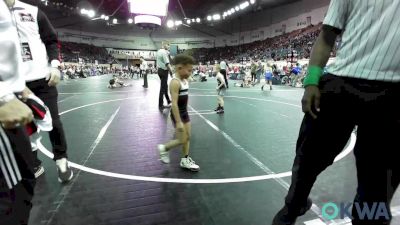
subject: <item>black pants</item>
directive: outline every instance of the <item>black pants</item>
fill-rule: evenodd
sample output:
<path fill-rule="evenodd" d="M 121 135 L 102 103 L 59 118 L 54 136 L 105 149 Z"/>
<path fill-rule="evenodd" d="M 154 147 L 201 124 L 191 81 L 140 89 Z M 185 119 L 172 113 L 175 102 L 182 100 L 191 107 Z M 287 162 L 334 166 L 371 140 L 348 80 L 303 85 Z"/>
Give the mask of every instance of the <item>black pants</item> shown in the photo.
<path fill-rule="evenodd" d="M 383 202 L 389 205 L 394 193 L 400 182 L 400 167 L 395 156 L 400 148 L 400 112 L 397 104 L 400 98 L 400 83 L 390 83 L 349 78 L 343 78 L 332 75 L 327 75 L 322 77 L 320 84 L 321 95 L 320 112 L 316 121 L 306 114 L 302 123 L 296 147 L 296 155 L 292 170 L 292 182 L 285 203 L 292 213 L 297 214 L 298 210 L 306 205 L 306 201 L 312 187 L 318 175 L 333 163 L 334 159 L 344 148 L 350 136 L 355 125 L 358 125 L 357 140 L 354 152 L 356 160 L 358 183 L 357 194 L 354 201 L 372 205 L 373 202 Z M 353 225 L 374 225 L 389 224 L 382 217 L 380 221 L 361 221 L 353 210 Z"/>
<path fill-rule="evenodd" d="M 225 69 L 221 69 L 220 72 L 220 73 L 224 75 L 224 79 L 226 84 L 226 87 L 229 88 L 227 77 L 227 71 Z"/>
<path fill-rule="evenodd" d="M 147 88 L 148 86 L 148 78 L 147 80 L 148 75 L 146 71 L 144 74 L 144 82 L 143 87 Z"/>
<path fill-rule="evenodd" d="M 67 158 L 67 144 L 63 127 L 62 123 L 59 116 L 58 105 L 57 101 L 58 99 L 58 92 L 56 87 L 49 87 L 48 83 L 45 79 L 41 79 L 36 81 L 28 82 L 27 87 L 38 97 L 42 100 L 49 109 L 52 117 L 53 130 L 49 132 L 49 137 L 52 145 L 54 156 L 54 161 L 62 158 Z"/>
<path fill-rule="evenodd" d="M 18 184 L 10 189 L 7 184 L 5 177 L 0 169 L 0 225 L 15 225 L 28 224 L 29 216 L 32 206 L 31 202 L 34 194 L 35 181 L 33 167 L 34 159 L 31 148 L 29 138 L 25 130 L 26 129 L 18 128 L 20 129 L 4 130 L 11 144 L 16 163 L 17 163 L 22 179 Z M 4 157 L 0 157 L 0 160 L 4 160 Z M 2 144 L 5 141 L 1 138 Z"/>
<path fill-rule="evenodd" d="M 256 81 L 256 73 L 251 72 L 251 81 L 254 82 Z"/>
<path fill-rule="evenodd" d="M 159 108 L 161 108 L 163 107 L 163 103 L 164 97 L 164 95 L 166 99 L 168 104 L 172 103 L 171 102 L 171 101 L 168 94 L 168 70 L 158 69 L 158 75 L 161 81 L 159 97 Z"/>

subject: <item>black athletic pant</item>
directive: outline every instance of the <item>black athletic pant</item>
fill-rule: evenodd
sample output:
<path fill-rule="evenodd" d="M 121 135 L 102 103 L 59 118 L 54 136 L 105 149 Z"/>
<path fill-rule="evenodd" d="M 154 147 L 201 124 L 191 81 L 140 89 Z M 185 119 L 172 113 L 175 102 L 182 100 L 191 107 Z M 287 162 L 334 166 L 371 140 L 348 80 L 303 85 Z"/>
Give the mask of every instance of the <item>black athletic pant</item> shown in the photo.
<path fill-rule="evenodd" d="M 256 73 L 251 72 L 251 81 L 254 82 L 256 81 Z"/>
<path fill-rule="evenodd" d="M 164 95 L 166 99 L 168 104 L 172 103 L 171 102 L 171 101 L 168 94 L 168 70 L 164 70 L 159 68 L 158 71 L 158 75 L 161 81 L 159 97 L 159 108 L 161 108 L 163 107 L 163 103 Z"/>
<path fill-rule="evenodd" d="M 227 71 L 225 69 L 221 69 L 220 72 L 220 73 L 224 75 L 224 79 L 226 84 L 226 87 L 229 88 L 227 76 Z"/>
<path fill-rule="evenodd" d="M 48 82 L 44 79 L 35 81 L 27 82 L 27 87 L 38 97 L 42 100 L 49 109 L 50 113 L 51 113 L 52 119 L 53 130 L 49 132 L 49 136 L 53 149 L 54 157 L 54 161 L 62 158 L 67 158 L 67 144 L 63 127 L 62 123 L 59 116 L 58 105 L 57 100 L 58 102 L 58 92 L 56 87 L 49 87 Z M 34 166 L 38 166 L 37 164 Z"/>
<path fill-rule="evenodd" d="M 5 162 L 6 157 L 10 163 L 11 158 L 8 154 L 5 156 L 0 153 L 0 158 L 3 162 L 3 166 L 7 169 L 7 177 L 3 173 L 1 168 L 0 171 L 0 225 L 15 225 L 28 224 L 30 211 L 32 207 L 32 203 L 31 202 L 34 194 L 35 180 L 33 168 L 34 159 L 31 148 L 29 138 L 25 130 L 21 128 L 10 130 L 3 130 L 11 145 L 12 151 L 22 179 L 18 184 L 10 189 L 6 181 L 6 177 L 10 179 L 10 175 L 11 173 L 15 174 L 17 172 L 13 169 L 10 173 Z M 6 150 L 4 138 L 0 134 L 0 151 L 4 151 Z"/>
<path fill-rule="evenodd" d="M 144 73 L 144 82 L 143 87 L 148 88 L 148 78 L 147 80 L 148 74 L 146 70 Z"/>
<path fill-rule="evenodd" d="M 400 168 L 397 156 L 400 146 L 400 113 L 398 104 L 400 97 L 400 83 L 392 83 L 340 77 L 332 75 L 326 75 L 321 78 L 320 85 L 321 95 L 320 112 L 316 121 L 306 114 L 301 126 L 296 148 L 296 155 L 292 170 L 292 182 L 285 201 L 292 214 L 298 214 L 299 209 L 305 206 L 311 189 L 318 175 L 333 163 L 334 159 L 344 148 L 350 136 L 355 125 L 358 125 L 357 140 L 354 152 L 356 160 L 358 183 L 357 195 L 353 201 L 372 205 L 373 202 L 385 202 L 388 206 L 400 181 Z M 353 225 L 379 225 L 388 224 L 388 221 L 360 221 L 353 211 Z M 332 181 L 340 184 L 342 180 Z"/>

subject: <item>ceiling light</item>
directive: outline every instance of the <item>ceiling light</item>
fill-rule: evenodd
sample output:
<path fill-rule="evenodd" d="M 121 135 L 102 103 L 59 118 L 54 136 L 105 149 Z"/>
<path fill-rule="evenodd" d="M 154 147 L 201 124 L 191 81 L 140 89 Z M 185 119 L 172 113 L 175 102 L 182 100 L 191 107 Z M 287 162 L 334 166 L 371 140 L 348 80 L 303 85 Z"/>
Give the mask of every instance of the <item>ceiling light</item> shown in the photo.
<path fill-rule="evenodd" d="M 109 20 L 109 16 L 105 16 L 104 18 L 107 22 Z"/>
<path fill-rule="evenodd" d="M 117 24 L 118 22 L 118 21 L 115 17 L 113 20 L 113 24 Z"/>
<path fill-rule="evenodd" d="M 191 20 L 189 19 L 185 22 L 187 22 L 187 24 L 191 24 Z"/>
<path fill-rule="evenodd" d="M 241 10 L 240 9 L 239 6 L 236 6 L 235 9 L 237 11 Z"/>
<path fill-rule="evenodd" d="M 87 13 L 87 15 L 91 18 L 93 18 L 95 15 L 95 11 L 93 10 L 89 10 Z"/>
<path fill-rule="evenodd" d="M 211 16 L 207 16 L 207 20 L 210 21 L 212 20 L 212 17 Z"/>
<path fill-rule="evenodd" d="M 174 22 L 172 20 L 168 20 L 167 25 L 167 27 L 172 28 L 174 26 Z"/>
<path fill-rule="evenodd" d="M 247 1 L 241 4 L 240 5 L 240 9 L 242 9 L 242 10 L 249 6 L 249 2 Z"/>
<path fill-rule="evenodd" d="M 80 12 L 82 14 L 87 14 L 87 10 L 85 9 L 81 9 Z"/>
<path fill-rule="evenodd" d="M 218 14 L 214 14 L 213 16 L 213 20 L 220 20 L 221 18 L 222 17 Z"/>
<path fill-rule="evenodd" d="M 131 18 L 129 18 L 128 21 L 129 24 L 132 24 L 133 23 L 133 19 Z"/>
<path fill-rule="evenodd" d="M 196 20 L 197 23 L 200 23 L 201 21 L 200 17 L 199 19 L 198 17 Z"/>
<path fill-rule="evenodd" d="M 103 19 L 105 19 L 105 15 L 103 13 L 100 18 Z"/>
<path fill-rule="evenodd" d="M 134 23 L 137 24 L 151 24 L 159 26 L 161 26 L 162 22 L 160 17 L 149 15 L 138 15 L 134 17 Z"/>
<path fill-rule="evenodd" d="M 255 3 L 255 0 L 250 0 L 250 3 L 253 4 Z"/>

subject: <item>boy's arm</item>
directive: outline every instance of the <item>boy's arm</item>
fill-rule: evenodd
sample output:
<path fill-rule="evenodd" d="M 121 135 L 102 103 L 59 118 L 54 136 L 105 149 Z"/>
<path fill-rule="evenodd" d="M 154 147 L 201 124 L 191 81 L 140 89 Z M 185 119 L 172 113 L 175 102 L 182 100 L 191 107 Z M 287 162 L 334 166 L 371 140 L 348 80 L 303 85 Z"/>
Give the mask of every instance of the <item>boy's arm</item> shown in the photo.
<path fill-rule="evenodd" d="M 178 106 L 178 100 L 179 96 L 180 84 L 176 79 L 173 79 L 170 84 L 170 91 L 172 100 L 172 104 L 171 108 L 174 118 L 176 122 L 176 128 L 178 129 L 182 129 L 183 127 Z"/>

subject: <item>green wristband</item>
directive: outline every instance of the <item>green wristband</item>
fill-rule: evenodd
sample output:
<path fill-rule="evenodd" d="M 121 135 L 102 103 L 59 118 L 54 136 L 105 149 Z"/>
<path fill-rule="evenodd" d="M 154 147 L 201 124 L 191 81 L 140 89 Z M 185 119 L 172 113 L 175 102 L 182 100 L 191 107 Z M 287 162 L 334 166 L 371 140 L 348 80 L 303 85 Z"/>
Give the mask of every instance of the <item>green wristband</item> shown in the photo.
<path fill-rule="evenodd" d="M 317 66 L 310 66 L 308 69 L 308 73 L 304 80 L 304 87 L 311 85 L 318 85 L 319 83 L 320 78 L 323 74 L 323 69 Z"/>

